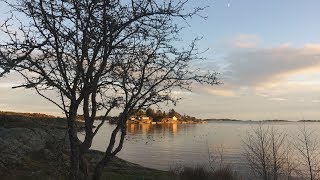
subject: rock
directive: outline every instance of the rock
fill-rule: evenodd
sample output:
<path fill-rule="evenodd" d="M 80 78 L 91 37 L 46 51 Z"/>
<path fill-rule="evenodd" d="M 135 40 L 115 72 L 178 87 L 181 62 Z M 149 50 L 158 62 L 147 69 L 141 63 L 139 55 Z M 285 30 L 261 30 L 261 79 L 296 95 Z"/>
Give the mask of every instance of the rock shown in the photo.
<path fill-rule="evenodd" d="M 42 150 L 43 156 L 46 158 L 44 159 L 51 160 L 55 157 L 53 152 L 52 152 L 48 149 L 44 149 Z"/>
<path fill-rule="evenodd" d="M 0 168 L 3 169 L 3 167 L 8 168 L 21 165 L 23 163 L 23 159 L 28 153 L 38 151 L 45 148 L 47 142 L 51 142 L 63 139 L 65 131 L 61 130 L 51 130 L 36 128 L 0 128 Z M 65 140 L 64 143 L 68 143 Z"/>

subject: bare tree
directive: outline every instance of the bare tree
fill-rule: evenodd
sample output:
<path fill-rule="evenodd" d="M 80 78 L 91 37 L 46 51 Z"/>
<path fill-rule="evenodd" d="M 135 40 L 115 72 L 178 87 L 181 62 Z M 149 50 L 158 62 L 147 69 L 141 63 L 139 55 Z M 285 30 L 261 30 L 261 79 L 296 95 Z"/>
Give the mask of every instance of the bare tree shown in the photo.
<path fill-rule="evenodd" d="M 285 160 L 285 156 L 288 150 L 288 149 L 285 148 L 285 142 L 287 135 L 284 131 L 281 132 L 273 127 L 271 127 L 270 134 L 271 143 L 272 161 L 272 175 L 274 180 L 281 178 L 280 176 L 283 175 Z"/>
<path fill-rule="evenodd" d="M 286 177 L 287 180 L 295 179 L 294 178 L 294 177 L 298 177 L 300 173 L 298 171 L 298 164 L 296 162 L 294 155 L 294 151 L 292 146 L 290 142 L 286 142 L 285 149 L 284 159 L 284 163 L 283 168 L 284 178 Z"/>
<path fill-rule="evenodd" d="M 297 136 L 296 135 L 292 141 L 295 148 L 297 157 L 297 161 L 299 164 L 299 168 L 302 168 L 301 171 L 304 177 L 309 177 L 310 180 L 318 179 L 319 177 L 319 173 L 320 169 L 319 164 L 319 143 L 314 131 L 307 129 L 305 123 L 302 128 L 298 129 L 301 131 L 300 132 Z"/>
<path fill-rule="evenodd" d="M 207 150 L 208 162 L 209 168 L 210 168 L 212 172 L 219 170 L 225 169 L 228 168 L 229 165 L 224 162 L 225 151 L 226 147 L 222 144 L 221 144 L 218 146 L 212 147 L 210 148 L 207 141 Z"/>
<path fill-rule="evenodd" d="M 272 127 L 271 128 L 267 127 L 261 127 L 264 125 L 260 124 L 257 128 L 252 130 L 252 132 L 248 132 L 246 138 L 243 142 L 244 144 L 245 156 L 248 161 L 249 165 L 255 174 L 261 177 L 262 179 L 267 180 L 271 179 L 275 180 L 280 179 L 283 174 L 285 162 L 285 156 L 286 150 L 284 146 L 286 138 L 286 133 L 280 132 Z"/>
<path fill-rule="evenodd" d="M 271 179 L 270 178 L 269 164 L 270 162 L 270 156 L 269 152 L 270 148 L 270 138 L 269 140 L 267 131 L 263 130 L 261 124 L 259 124 L 259 127 L 248 133 L 245 140 L 244 141 L 243 140 L 245 153 L 244 154 L 251 168 L 255 174 L 261 177 L 265 180 Z"/>
<path fill-rule="evenodd" d="M 13 12 L 27 17 L 31 22 L 21 22 L 12 15 L 1 27 L 2 32 L 9 38 L 0 45 L 0 72 L 2 76 L 13 71 L 17 72 L 25 79 L 25 83 L 16 87 L 32 88 L 41 96 L 53 103 L 63 111 L 68 121 L 68 131 L 71 151 L 70 170 L 69 179 L 99 179 L 104 167 L 122 148 L 126 131 L 126 120 L 136 110 L 164 102 L 171 102 L 175 103 L 178 99 L 171 96 L 171 91 L 175 89 L 190 90 L 192 81 L 212 85 L 218 83 L 215 73 L 202 72 L 189 66 L 193 60 L 199 60 L 195 44 L 196 40 L 186 49 L 177 49 L 173 45 L 176 41 L 181 28 L 175 23 L 174 18 L 180 18 L 184 20 L 198 14 L 204 8 L 196 8 L 187 13 L 184 9 L 189 0 L 171 0 L 165 1 L 143 0 L 126 1 L 112 0 L 21 0 L 19 1 L 7 1 Z M 114 108 L 121 111 L 116 127 L 111 133 L 111 137 L 103 158 L 94 168 L 94 172 L 89 172 L 88 163 L 84 155 L 91 146 L 93 139 L 106 119 L 105 117 L 96 128 L 92 127 L 98 112 L 107 117 Z M 79 113 L 83 113 L 85 124 L 85 139 L 81 142 L 77 135 L 76 118 Z M 12 29 L 10 23 L 14 20 L 18 20 L 20 25 L 16 30 Z M 47 94 L 53 90 L 60 98 L 53 98 Z"/>

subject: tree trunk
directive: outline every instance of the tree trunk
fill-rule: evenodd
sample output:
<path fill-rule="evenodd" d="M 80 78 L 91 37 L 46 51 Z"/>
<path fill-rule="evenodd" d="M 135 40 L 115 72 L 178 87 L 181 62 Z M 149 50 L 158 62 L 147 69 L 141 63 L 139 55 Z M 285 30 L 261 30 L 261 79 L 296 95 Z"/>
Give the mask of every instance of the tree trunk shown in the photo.
<path fill-rule="evenodd" d="M 115 129 L 113 131 L 111 135 L 109 144 L 104 156 L 95 167 L 93 176 L 92 177 L 93 180 L 98 180 L 100 179 L 104 168 L 106 164 L 110 162 L 113 157 L 122 149 L 123 144 L 125 135 L 126 135 L 126 131 L 125 126 L 123 127 L 121 122 L 117 122 L 119 123 Z M 117 133 L 118 133 L 121 128 L 121 135 L 119 143 L 117 147 L 113 150 L 114 145 L 115 145 Z"/>
<path fill-rule="evenodd" d="M 85 159 L 84 154 L 80 153 L 80 169 L 83 176 L 83 179 L 85 180 L 89 180 L 89 168 L 88 170 L 89 166 L 88 161 Z"/>
<path fill-rule="evenodd" d="M 70 145 L 71 153 L 70 162 L 70 166 L 69 179 L 72 180 L 78 180 L 82 179 L 81 173 L 80 170 L 80 164 L 81 158 L 80 160 L 81 155 L 80 148 L 80 141 L 77 136 L 76 119 L 76 111 L 70 110 L 68 120 L 68 130 Z"/>
<path fill-rule="evenodd" d="M 79 180 L 81 176 L 80 175 L 80 152 L 78 143 L 74 137 L 74 135 L 70 134 L 69 133 L 70 146 L 71 150 L 70 165 L 70 170 L 69 179 L 72 180 Z"/>
<path fill-rule="evenodd" d="M 105 156 L 105 158 L 99 162 L 96 166 L 94 170 L 94 174 L 93 175 L 92 180 L 98 180 L 100 179 L 104 168 L 107 163 L 110 162 L 111 158 L 112 160 L 112 156 Z"/>

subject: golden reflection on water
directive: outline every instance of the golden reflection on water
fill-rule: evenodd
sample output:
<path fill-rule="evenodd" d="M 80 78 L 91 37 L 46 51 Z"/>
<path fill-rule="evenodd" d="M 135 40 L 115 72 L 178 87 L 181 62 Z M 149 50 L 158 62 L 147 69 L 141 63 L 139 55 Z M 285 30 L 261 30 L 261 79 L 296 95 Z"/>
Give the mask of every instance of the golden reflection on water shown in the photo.
<path fill-rule="evenodd" d="M 129 127 L 127 127 L 127 132 L 131 134 L 136 134 L 137 132 L 137 128 L 136 124 L 128 124 Z"/>
<path fill-rule="evenodd" d="M 172 124 L 172 134 L 175 135 L 177 134 L 177 124 Z"/>
<path fill-rule="evenodd" d="M 150 124 L 140 124 L 141 126 L 140 125 L 143 136 L 144 135 L 145 135 L 149 134 L 151 130 L 152 125 Z"/>
<path fill-rule="evenodd" d="M 149 135 L 147 134 L 159 133 L 164 134 L 167 132 L 171 135 L 175 136 L 176 134 L 177 136 L 178 128 L 178 124 L 128 124 L 127 126 L 127 130 L 128 134 L 134 135 L 138 134 Z"/>

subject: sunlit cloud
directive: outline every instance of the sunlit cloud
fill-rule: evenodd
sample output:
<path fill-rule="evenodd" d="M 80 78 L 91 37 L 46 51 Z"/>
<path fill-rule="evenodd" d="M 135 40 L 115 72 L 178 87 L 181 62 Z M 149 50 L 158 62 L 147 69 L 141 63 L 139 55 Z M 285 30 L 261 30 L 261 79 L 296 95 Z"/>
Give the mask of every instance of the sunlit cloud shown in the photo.
<path fill-rule="evenodd" d="M 310 45 L 310 44 L 300 48 L 293 48 L 283 47 L 264 49 L 244 50 L 240 52 L 235 52 L 229 55 L 226 60 L 229 65 L 228 70 L 224 75 L 229 78 L 231 78 L 227 80 L 232 84 L 238 86 L 260 86 L 271 85 L 278 82 L 282 82 L 287 81 L 290 76 L 296 76 L 300 74 L 309 74 L 313 72 L 320 72 L 320 45 Z"/>
<path fill-rule="evenodd" d="M 316 99 L 317 100 L 312 100 L 313 103 L 320 103 L 320 100 Z"/>
<path fill-rule="evenodd" d="M 281 44 L 277 47 L 280 48 L 289 48 L 293 45 L 289 42 Z"/>
<path fill-rule="evenodd" d="M 276 98 L 270 98 L 267 100 L 274 101 L 286 101 L 288 99 L 284 98 L 278 98 L 280 97 Z"/>
<path fill-rule="evenodd" d="M 237 93 L 231 90 L 222 89 L 210 88 L 211 89 L 207 89 L 207 92 L 212 95 L 218 96 L 229 97 L 236 97 L 238 96 Z"/>
<path fill-rule="evenodd" d="M 316 51 L 320 51 L 320 44 L 305 44 L 304 46 L 304 50 L 308 51 L 312 51 L 310 52 L 312 53 Z"/>
<path fill-rule="evenodd" d="M 1 82 L 0 84 L 0 88 L 5 88 L 9 87 L 10 88 L 15 86 L 19 84 L 17 83 L 13 83 L 5 82 Z"/>
<path fill-rule="evenodd" d="M 173 90 L 172 92 L 171 90 L 171 95 L 176 98 L 183 97 L 185 97 L 193 95 L 193 92 L 180 90 Z"/>
<path fill-rule="evenodd" d="M 257 47 L 258 43 L 260 42 L 260 38 L 256 35 L 252 34 L 239 34 L 232 38 L 233 39 L 228 40 L 228 43 L 231 47 L 236 48 L 246 49 L 249 48 L 253 48 Z"/>
<path fill-rule="evenodd" d="M 253 87 L 255 90 L 257 94 L 263 94 L 269 96 L 287 95 L 298 94 L 302 94 L 309 95 L 316 94 L 320 92 L 320 72 L 316 73 L 314 73 L 310 72 L 309 74 L 305 72 L 303 73 L 298 73 L 302 71 L 297 71 L 297 73 L 289 73 L 285 75 L 287 76 L 281 76 L 284 78 L 277 78 L 277 80 L 272 81 L 268 81 L 263 84 L 259 84 Z"/>
<path fill-rule="evenodd" d="M 225 57 L 226 71 L 222 74 L 223 78 L 221 82 L 225 83 L 218 89 L 216 87 L 207 89 L 207 92 L 212 95 L 226 97 L 242 97 L 247 96 L 264 98 L 271 101 L 284 101 L 289 99 L 298 102 L 297 96 L 308 96 L 307 101 L 305 101 L 310 103 L 320 91 L 320 44 L 306 44 L 299 48 L 293 47 L 289 42 L 276 47 L 268 48 L 238 49 L 238 51 L 234 51 Z M 244 39 L 250 39 L 250 35 L 243 35 L 238 37 L 238 42 L 244 41 Z M 255 39 L 253 35 L 251 39 Z"/>
<path fill-rule="evenodd" d="M 269 97 L 269 95 L 267 94 L 262 94 L 264 93 L 260 94 L 256 94 L 259 96 L 264 97 Z"/>

